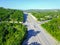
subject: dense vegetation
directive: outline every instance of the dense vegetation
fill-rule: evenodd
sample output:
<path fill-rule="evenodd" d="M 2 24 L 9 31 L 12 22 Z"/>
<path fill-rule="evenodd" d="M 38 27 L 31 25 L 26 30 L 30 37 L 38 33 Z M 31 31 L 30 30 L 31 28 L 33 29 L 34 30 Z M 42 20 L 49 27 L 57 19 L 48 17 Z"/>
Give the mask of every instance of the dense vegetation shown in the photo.
<path fill-rule="evenodd" d="M 14 9 L 7 9 L 0 7 L 0 45 L 22 45 L 22 43 L 24 40 L 26 36 L 27 32 L 27 30 L 26 26 L 25 26 L 22 24 L 18 22 L 23 22 L 23 11 Z M 13 23 L 16 21 L 17 21 L 17 23 Z M 9 22 L 12 21 L 12 23 Z"/>
<path fill-rule="evenodd" d="M 26 35 L 27 29 L 26 27 L 21 24 L 17 23 L 19 24 L 15 23 L 14 24 L 12 23 L 0 23 L 0 45 L 21 45 L 22 42 Z"/>
<path fill-rule="evenodd" d="M 42 24 L 42 28 L 43 27 L 53 36 L 59 41 L 60 41 L 60 18 L 54 18 L 56 19 L 52 19 L 51 21 L 44 24 Z"/>
<path fill-rule="evenodd" d="M 50 20 L 54 18 L 58 18 L 60 14 L 60 10 L 43 10 L 45 11 L 40 11 L 30 12 L 40 21 Z"/>
<path fill-rule="evenodd" d="M 0 21 L 23 21 L 23 11 L 14 9 L 7 9 L 0 7 Z"/>

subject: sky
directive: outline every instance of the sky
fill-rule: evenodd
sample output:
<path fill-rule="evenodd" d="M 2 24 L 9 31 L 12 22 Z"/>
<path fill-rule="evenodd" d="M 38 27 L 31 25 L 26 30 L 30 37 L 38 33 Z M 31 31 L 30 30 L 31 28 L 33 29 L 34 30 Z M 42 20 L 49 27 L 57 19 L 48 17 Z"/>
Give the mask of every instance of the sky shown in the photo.
<path fill-rule="evenodd" d="M 60 0 L 0 0 L 0 7 L 8 8 L 17 9 L 27 10 L 30 9 L 60 9 Z"/>

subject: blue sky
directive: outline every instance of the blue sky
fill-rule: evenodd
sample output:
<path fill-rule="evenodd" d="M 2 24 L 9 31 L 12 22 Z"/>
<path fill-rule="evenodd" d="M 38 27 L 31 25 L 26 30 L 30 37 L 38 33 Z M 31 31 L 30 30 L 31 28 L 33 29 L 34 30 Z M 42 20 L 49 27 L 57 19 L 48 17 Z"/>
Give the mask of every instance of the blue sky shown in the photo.
<path fill-rule="evenodd" d="M 15 9 L 24 9 L 22 10 L 31 9 L 60 9 L 60 0 L 0 0 L 0 7 L 10 8 Z"/>

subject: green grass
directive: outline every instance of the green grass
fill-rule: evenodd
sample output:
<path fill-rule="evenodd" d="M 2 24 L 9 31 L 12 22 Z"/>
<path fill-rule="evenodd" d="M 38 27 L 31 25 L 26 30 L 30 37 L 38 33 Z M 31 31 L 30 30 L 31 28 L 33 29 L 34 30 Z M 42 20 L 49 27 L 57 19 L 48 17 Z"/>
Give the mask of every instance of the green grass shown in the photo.
<path fill-rule="evenodd" d="M 24 25 L 20 24 L 13 23 L 15 24 L 11 23 L 1 23 L 0 26 L 0 45 L 21 45 L 27 33 L 27 29 Z"/>
<path fill-rule="evenodd" d="M 47 33 L 48 32 L 55 38 L 59 41 L 60 41 L 60 18 L 54 18 L 56 19 L 52 19 L 51 21 L 44 24 L 42 24 L 42 27 L 46 29 Z"/>
<path fill-rule="evenodd" d="M 35 16 L 39 22 L 40 21 L 50 20 L 54 18 L 58 18 L 60 15 L 60 10 L 52 11 L 54 10 L 47 10 L 45 11 L 40 11 L 30 12 L 34 15 L 32 16 Z M 57 12 L 56 13 L 56 11 L 57 11 Z"/>

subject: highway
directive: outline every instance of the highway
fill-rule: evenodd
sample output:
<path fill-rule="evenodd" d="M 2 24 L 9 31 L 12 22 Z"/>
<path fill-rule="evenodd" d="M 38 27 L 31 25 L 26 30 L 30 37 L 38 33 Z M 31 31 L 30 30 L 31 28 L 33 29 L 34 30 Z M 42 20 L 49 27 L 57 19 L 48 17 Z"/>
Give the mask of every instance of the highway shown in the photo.
<path fill-rule="evenodd" d="M 23 43 L 22 45 L 57 45 L 58 44 L 56 40 L 47 32 L 46 31 L 46 30 L 41 27 L 41 24 L 37 21 L 38 20 L 34 18 L 36 17 L 32 16 L 32 14 L 28 13 L 27 15 L 26 22 L 23 24 L 27 26 L 28 30 L 27 38 L 26 39 Z M 43 22 L 42 21 L 42 23 L 43 23 Z"/>

